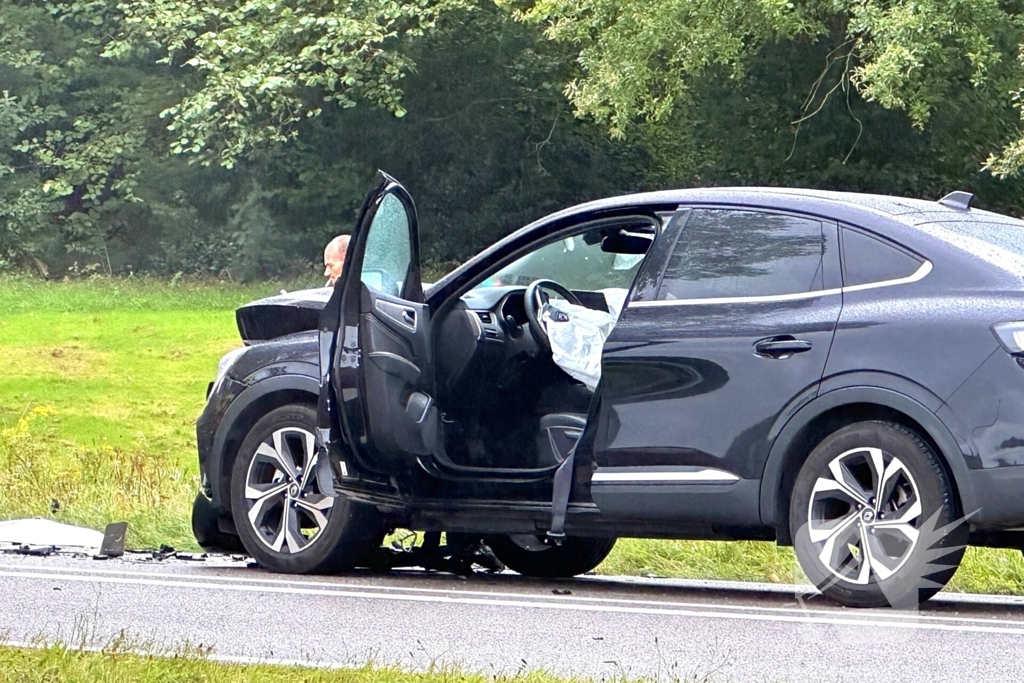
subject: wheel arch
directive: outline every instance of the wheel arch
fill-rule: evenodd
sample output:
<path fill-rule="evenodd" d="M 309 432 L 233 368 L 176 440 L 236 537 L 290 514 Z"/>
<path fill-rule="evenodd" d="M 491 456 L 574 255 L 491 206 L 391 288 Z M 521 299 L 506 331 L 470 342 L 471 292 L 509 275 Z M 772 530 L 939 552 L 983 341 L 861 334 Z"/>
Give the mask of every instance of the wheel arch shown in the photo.
<path fill-rule="evenodd" d="M 307 404 L 316 405 L 319 393 L 319 384 L 317 380 L 305 375 L 277 375 L 257 382 L 245 390 L 234 400 L 222 419 L 215 435 L 209 472 L 217 477 L 216 485 L 212 487 L 212 496 L 214 505 L 230 514 L 230 484 L 231 472 L 239 447 L 247 434 L 261 417 L 270 411 L 282 406 L 292 404 Z"/>
<path fill-rule="evenodd" d="M 800 467 L 813 449 L 827 435 L 849 424 L 869 420 L 883 420 L 898 423 L 913 430 L 926 440 L 943 461 L 964 510 L 976 510 L 976 498 L 963 452 L 951 432 L 933 411 L 917 400 L 894 390 L 876 387 L 858 386 L 838 389 L 822 394 L 806 405 L 787 422 L 774 441 L 763 473 L 759 503 L 762 522 L 776 529 L 777 541 L 783 545 L 791 544 L 789 529 L 789 501 L 793 485 Z"/>

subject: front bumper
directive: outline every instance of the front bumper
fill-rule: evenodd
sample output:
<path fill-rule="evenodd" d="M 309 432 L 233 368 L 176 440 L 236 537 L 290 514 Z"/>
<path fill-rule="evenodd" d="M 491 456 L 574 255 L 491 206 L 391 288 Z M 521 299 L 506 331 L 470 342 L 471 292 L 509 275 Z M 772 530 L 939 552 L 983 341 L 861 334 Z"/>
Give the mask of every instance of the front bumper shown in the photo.
<path fill-rule="evenodd" d="M 246 384 L 226 375 L 213 392 L 212 387 L 205 406 L 196 423 L 197 446 L 203 494 L 221 506 L 220 493 L 217 489 L 223 477 L 220 467 L 223 456 L 215 447 L 217 433 L 229 408 L 236 398 L 247 388 Z"/>

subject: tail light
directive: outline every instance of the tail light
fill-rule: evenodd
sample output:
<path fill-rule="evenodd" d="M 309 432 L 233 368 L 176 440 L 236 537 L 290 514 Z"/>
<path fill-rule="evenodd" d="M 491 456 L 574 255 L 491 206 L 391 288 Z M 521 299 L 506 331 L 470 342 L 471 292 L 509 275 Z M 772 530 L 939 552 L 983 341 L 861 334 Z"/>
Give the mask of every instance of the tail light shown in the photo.
<path fill-rule="evenodd" d="M 1024 354 L 1024 322 L 1007 322 L 993 325 L 991 329 L 999 342 L 1010 354 L 1015 355 Z"/>

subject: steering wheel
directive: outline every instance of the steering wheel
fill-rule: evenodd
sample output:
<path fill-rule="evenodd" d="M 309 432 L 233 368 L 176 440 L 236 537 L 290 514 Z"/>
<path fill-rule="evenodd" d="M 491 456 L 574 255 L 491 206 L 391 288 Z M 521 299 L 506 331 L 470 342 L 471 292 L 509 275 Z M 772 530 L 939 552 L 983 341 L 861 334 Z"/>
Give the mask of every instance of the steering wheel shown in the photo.
<path fill-rule="evenodd" d="M 550 298 L 545 290 L 553 292 L 558 294 L 571 304 L 582 305 L 577 297 L 567 288 L 551 280 L 540 279 L 531 283 L 527 288 L 524 295 L 524 307 L 532 335 L 543 349 L 550 350 L 550 341 L 540 319 L 541 311 Z"/>

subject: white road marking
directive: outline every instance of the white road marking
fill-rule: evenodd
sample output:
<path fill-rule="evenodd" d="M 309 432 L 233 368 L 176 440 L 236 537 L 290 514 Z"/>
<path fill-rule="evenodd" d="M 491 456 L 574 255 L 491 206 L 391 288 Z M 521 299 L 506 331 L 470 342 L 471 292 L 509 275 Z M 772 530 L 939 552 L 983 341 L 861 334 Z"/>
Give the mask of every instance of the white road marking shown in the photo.
<path fill-rule="evenodd" d="M 679 601 L 670 599 L 660 600 L 640 599 L 625 597 L 595 597 L 469 590 L 459 588 L 447 589 L 332 582 L 312 580 L 295 580 L 248 577 L 233 577 L 203 574 L 201 580 L 242 585 L 251 584 L 306 588 L 323 588 L 339 591 L 380 592 L 379 597 L 398 592 L 448 596 L 452 594 L 491 599 L 523 599 L 570 603 L 606 603 L 669 608 L 776 613 L 806 616 L 832 617 L 838 614 L 837 610 L 796 607 L 772 607 L 752 605 L 736 605 Z M 15 570 L 15 575 L 0 571 L 0 576 L 13 576 L 27 572 L 54 572 L 54 579 L 67 574 L 75 575 L 124 576 L 131 578 L 144 577 L 177 581 L 185 581 L 200 575 L 168 572 L 136 571 L 90 568 L 51 567 L 0 563 L 0 570 Z M 865 609 L 842 615 L 850 619 L 866 618 L 896 620 L 908 619 L 988 625 L 1007 625 L 1024 629 L 1024 620 L 963 617 L 882 609 L 874 610 Z"/>
<path fill-rule="evenodd" d="M 791 609 L 787 615 L 785 608 L 742 607 L 744 612 L 716 611 L 712 605 L 675 604 L 650 601 L 608 600 L 625 604 L 599 604 L 603 598 L 578 598 L 559 601 L 515 594 L 511 597 L 494 598 L 494 594 L 475 592 L 474 596 L 484 595 L 489 597 L 452 597 L 467 594 L 460 591 L 443 591 L 436 589 L 416 589 L 419 593 L 428 590 L 437 591 L 429 594 L 384 592 L 365 586 L 354 588 L 332 584 L 330 588 L 290 585 L 222 583 L 205 577 L 197 580 L 194 575 L 169 575 L 175 579 L 126 577 L 69 571 L 20 568 L 16 571 L 0 571 L 0 577 L 91 583 L 297 595 L 497 607 L 512 607 L 572 611 L 686 617 L 711 619 L 890 628 L 1024 636 L 1024 622 L 1007 622 L 1017 627 L 994 626 L 987 620 L 947 619 L 958 623 L 936 623 L 937 618 L 921 616 L 912 621 L 879 618 L 880 614 L 874 613 L 869 617 L 831 616 L 837 613 L 818 610 L 812 613 L 801 609 Z"/>

